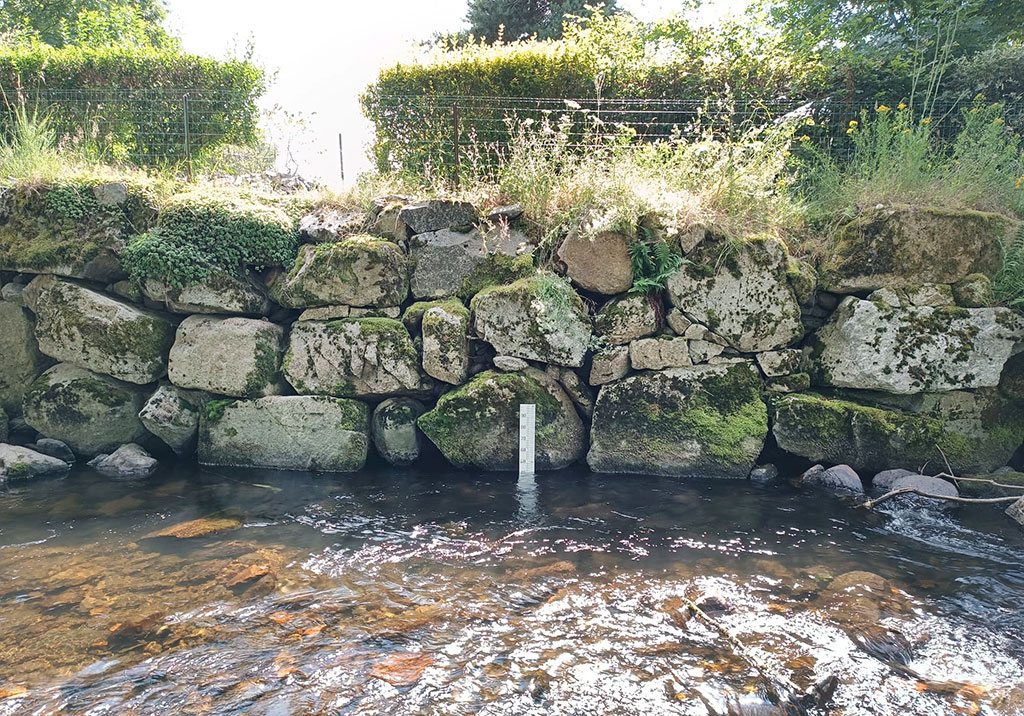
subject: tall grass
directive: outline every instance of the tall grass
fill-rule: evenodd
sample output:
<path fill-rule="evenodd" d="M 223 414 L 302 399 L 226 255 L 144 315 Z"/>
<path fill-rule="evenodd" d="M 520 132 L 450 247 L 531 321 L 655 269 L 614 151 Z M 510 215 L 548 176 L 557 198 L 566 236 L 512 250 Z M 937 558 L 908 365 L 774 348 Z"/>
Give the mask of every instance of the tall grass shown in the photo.
<path fill-rule="evenodd" d="M 20 179 L 48 179 L 58 176 L 66 167 L 56 147 L 56 137 L 47 117 L 39 115 L 36 110 L 30 111 L 22 104 L 11 108 L 12 120 L 8 132 L 0 137 L 0 177 L 12 177 Z"/>

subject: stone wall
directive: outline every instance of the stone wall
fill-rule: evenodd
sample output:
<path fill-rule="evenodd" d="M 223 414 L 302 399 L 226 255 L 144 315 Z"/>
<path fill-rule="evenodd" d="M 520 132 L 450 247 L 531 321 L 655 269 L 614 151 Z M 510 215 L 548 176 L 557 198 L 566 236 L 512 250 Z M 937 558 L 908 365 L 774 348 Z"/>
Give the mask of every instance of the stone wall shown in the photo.
<path fill-rule="evenodd" d="M 157 220 L 124 186 L 94 185 L 86 210 L 53 218 L 44 199 L 0 202 L 0 439 L 20 446 L 0 453 L 0 476 L 34 475 L 27 452 L 73 459 L 124 452 L 136 473 L 145 452 L 208 464 L 333 472 L 359 470 L 372 450 L 397 466 L 415 463 L 429 440 L 452 465 L 506 471 L 516 467 L 518 404 L 537 404 L 537 468 L 548 471 L 584 461 L 596 472 L 744 478 L 772 452 L 861 470 L 948 465 L 959 472 L 988 472 L 1007 464 L 1024 440 L 1020 360 L 1024 323 L 1016 312 L 990 304 L 987 288 L 1002 237 L 1017 227 L 1002 217 L 896 207 L 873 212 L 847 226 L 834 250 L 816 268 L 791 256 L 784 241 L 770 237 L 723 237 L 702 228 L 659 232 L 686 260 L 659 294 L 633 295 L 628 247 L 636 236 L 605 231 L 540 250 L 519 223 L 521 210 L 505 206 L 485 216 L 466 203 L 387 197 L 365 214 L 319 206 L 295 221 L 295 260 L 212 272 L 186 283 L 128 276 L 118 259 L 126 244 Z M 264 219 L 279 239 L 283 213 Z M 53 473 L 51 458 L 38 461 L 38 474 Z M 216 251 L 217 235 L 194 229 Z"/>

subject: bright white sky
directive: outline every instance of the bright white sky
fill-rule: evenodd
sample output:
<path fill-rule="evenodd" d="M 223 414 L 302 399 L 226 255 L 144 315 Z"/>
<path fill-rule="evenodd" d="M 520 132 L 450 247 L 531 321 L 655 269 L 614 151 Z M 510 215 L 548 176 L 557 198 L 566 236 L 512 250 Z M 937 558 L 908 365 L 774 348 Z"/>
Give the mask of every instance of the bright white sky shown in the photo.
<path fill-rule="evenodd" d="M 361 113 L 357 96 L 372 82 L 380 68 L 409 55 L 412 45 L 436 33 L 462 29 L 466 0 L 290 0 L 284 3 L 265 0 L 169 0 L 169 26 L 183 38 L 185 50 L 222 59 L 235 47 L 242 49 L 250 37 L 254 41 L 258 60 L 277 75 L 264 102 L 267 108 L 277 105 L 300 115 L 308 125 L 301 141 L 293 150 L 301 174 L 335 186 L 339 185 L 338 132 L 343 135 L 346 179 L 350 181 L 370 167 L 365 152 L 372 129 Z M 620 0 L 620 5 L 646 20 L 668 15 L 679 3 L 666 0 Z M 748 0 L 707 0 L 704 12 L 710 19 L 745 7 Z"/>

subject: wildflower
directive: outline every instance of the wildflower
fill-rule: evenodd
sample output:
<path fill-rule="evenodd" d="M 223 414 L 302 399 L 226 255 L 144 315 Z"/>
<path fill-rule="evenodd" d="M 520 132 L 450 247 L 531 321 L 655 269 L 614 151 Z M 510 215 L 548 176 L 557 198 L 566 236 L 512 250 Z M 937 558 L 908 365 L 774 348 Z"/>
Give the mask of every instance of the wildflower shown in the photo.
<path fill-rule="evenodd" d="M 854 128 L 858 126 L 859 122 L 855 120 L 851 120 L 849 123 L 849 127 Z"/>
<path fill-rule="evenodd" d="M 1016 179 L 1016 187 L 1017 189 L 1021 189 L 1024 185 L 1024 176 L 1022 176 Z"/>
<path fill-rule="evenodd" d="M 887 106 L 883 104 L 876 109 L 880 113 L 884 113 L 890 111 L 890 107 Z"/>
<path fill-rule="evenodd" d="M 806 135 L 803 135 L 798 138 L 799 141 L 804 142 L 810 141 L 810 137 Z"/>
<path fill-rule="evenodd" d="M 847 128 L 846 133 L 847 135 L 851 135 L 856 131 L 855 128 L 852 127 L 848 129 Z"/>
<path fill-rule="evenodd" d="M 932 120 L 930 119 L 932 118 L 924 118 L 922 121 L 923 124 L 930 124 Z"/>
<path fill-rule="evenodd" d="M 904 103 L 902 102 L 898 105 L 897 109 L 902 110 L 906 109 L 907 107 L 908 106 Z"/>
<path fill-rule="evenodd" d="M 1000 124 L 1000 125 L 1005 123 L 1005 120 L 1002 118 L 998 118 L 994 120 L 995 125 L 996 124 Z"/>
<path fill-rule="evenodd" d="M 907 134 L 907 133 L 911 133 L 911 129 L 907 128 L 905 129 L 904 129 L 902 133 Z"/>

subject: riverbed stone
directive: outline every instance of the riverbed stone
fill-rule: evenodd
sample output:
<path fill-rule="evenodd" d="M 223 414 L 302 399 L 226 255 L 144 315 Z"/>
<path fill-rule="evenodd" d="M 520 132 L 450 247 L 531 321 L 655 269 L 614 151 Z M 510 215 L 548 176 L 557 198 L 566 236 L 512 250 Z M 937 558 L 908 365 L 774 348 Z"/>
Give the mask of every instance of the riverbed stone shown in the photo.
<path fill-rule="evenodd" d="M 285 330 L 280 326 L 265 320 L 237 317 L 226 318 L 195 314 L 184 320 L 178 328 L 176 339 L 170 353 L 169 380 L 180 388 L 200 390 L 233 397 L 261 397 L 279 392 L 280 367 Z"/>
<path fill-rule="evenodd" d="M 393 242 L 368 236 L 357 236 L 331 244 L 301 245 L 294 265 L 288 272 L 279 274 L 270 286 L 270 298 L 286 308 L 305 308 L 334 305 L 342 305 L 366 307 L 396 306 L 402 304 L 408 294 L 408 269 L 405 253 Z"/>
<path fill-rule="evenodd" d="M 636 340 L 629 344 L 630 363 L 634 370 L 658 370 L 669 368 L 688 366 L 692 364 L 689 347 L 689 341 L 684 338 L 663 336 L 661 337 Z"/>
<path fill-rule="evenodd" d="M 373 442 L 379 454 L 389 463 L 396 466 L 407 466 L 418 460 L 421 450 L 421 433 L 417 425 L 417 419 L 427 410 L 421 401 L 406 397 L 384 399 L 373 411 L 371 426 Z"/>
<path fill-rule="evenodd" d="M 307 321 L 294 324 L 283 368 L 286 380 L 299 394 L 331 395 L 338 397 L 384 397 L 422 394 L 433 389 L 433 381 L 421 372 L 420 359 L 407 330 L 400 320 L 381 318 L 362 318 L 331 321 Z"/>
<path fill-rule="evenodd" d="M 878 472 L 873 478 L 871 482 L 872 489 L 877 492 L 888 492 L 896 481 L 901 478 L 917 474 L 913 471 L 900 468 L 894 468 Z"/>
<path fill-rule="evenodd" d="M 438 380 L 455 385 L 465 382 L 469 369 L 469 337 L 470 313 L 461 302 L 453 299 L 440 305 L 432 307 L 424 313 L 421 324 L 422 340 L 422 366 L 425 373 Z"/>
<path fill-rule="evenodd" d="M 839 228 L 832 250 L 823 263 L 822 279 L 826 290 L 838 293 L 851 293 L 881 288 L 902 289 L 929 282 L 953 284 L 973 273 L 994 277 L 1001 264 L 1003 242 L 1011 239 L 1020 223 L 999 214 L 928 207 L 888 206 L 870 211 Z"/>
<path fill-rule="evenodd" d="M 908 394 L 996 386 L 1005 364 L 1024 335 L 1024 320 L 1007 308 L 916 307 L 896 308 L 883 303 L 848 297 L 840 305 L 829 322 L 809 339 L 806 351 L 812 379 L 818 385 Z"/>
<path fill-rule="evenodd" d="M 588 462 L 594 472 L 746 479 L 762 449 L 768 430 L 767 408 L 761 397 L 761 380 L 751 363 L 745 362 L 728 365 L 702 365 L 637 374 L 602 387 L 595 408 Z"/>
<path fill-rule="evenodd" d="M 42 454 L 28 448 L 4 443 L 0 443 L 0 485 L 7 481 L 27 479 L 38 477 L 61 475 L 67 472 L 70 468 L 69 464 L 56 458 Z"/>
<path fill-rule="evenodd" d="M 34 444 L 33 449 L 40 453 L 50 456 L 71 464 L 75 463 L 77 458 L 68 445 L 61 441 L 50 438 L 41 438 Z"/>
<path fill-rule="evenodd" d="M 848 493 L 859 494 L 864 492 L 863 485 L 860 477 L 856 471 L 848 465 L 842 464 L 825 469 L 806 473 L 802 484 L 814 487 L 820 487 L 840 493 Z"/>
<path fill-rule="evenodd" d="M 493 346 L 498 354 L 570 367 L 582 367 L 591 339 L 591 324 L 581 299 L 567 282 L 551 274 L 539 273 L 535 276 L 519 280 L 509 285 L 490 287 L 477 294 L 471 304 L 477 334 Z"/>
<path fill-rule="evenodd" d="M 475 209 L 471 203 L 436 199 L 407 204 L 402 207 L 399 213 L 399 218 L 408 228 L 410 232 L 414 235 L 456 228 L 466 228 L 476 223 L 478 217 Z"/>
<path fill-rule="evenodd" d="M 536 469 L 541 470 L 561 469 L 582 458 L 586 444 L 586 432 L 573 404 L 559 384 L 544 372 L 529 368 L 519 373 L 501 373 L 486 371 L 472 378 L 470 382 L 441 396 L 436 407 L 419 418 L 419 427 L 453 465 L 495 471 L 510 471 L 518 468 L 519 404 L 536 404 Z"/>
<path fill-rule="evenodd" d="M 864 473 L 874 473 L 900 464 L 944 466 L 946 458 L 958 475 L 988 472 L 1006 463 L 1024 440 L 1024 416 L 1019 405 L 1000 396 L 994 391 L 963 391 L 923 396 L 930 403 L 919 412 L 881 407 L 863 403 L 811 394 L 794 393 L 774 398 L 774 436 L 781 449 L 811 460 L 836 463 L 843 462 Z"/>
<path fill-rule="evenodd" d="M 585 235 L 580 232 L 571 232 L 557 250 L 557 256 L 565 265 L 567 274 L 574 284 L 585 290 L 607 295 L 619 294 L 628 290 L 633 284 L 633 267 L 628 251 L 630 238 L 620 233 L 612 231 L 603 231 L 592 234 Z"/>
<path fill-rule="evenodd" d="M 615 345 L 623 345 L 635 340 L 653 335 L 662 329 L 663 323 L 660 314 L 660 305 L 656 306 L 653 299 L 646 295 L 628 295 L 612 299 L 604 304 L 594 317 L 594 332 L 608 344 Z"/>
<path fill-rule="evenodd" d="M 159 465 L 158 461 L 154 458 L 142 447 L 134 443 L 129 443 L 121 446 L 111 454 L 100 454 L 88 462 L 88 466 L 104 476 L 119 478 L 142 478 L 150 476 L 155 472 Z"/>
<path fill-rule="evenodd" d="M 148 431 L 164 442 L 179 456 L 192 455 L 195 449 L 201 407 L 210 398 L 205 392 L 187 391 L 171 384 L 165 384 L 160 386 L 146 402 L 139 414 L 139 418 Z"/>
<path fill-rule="evenodd" d="M 136 384 L 151 383 L 166 374 L 168 352 L 174 340 L 175 327 L 172 322 L 159 315 L 76 284 L 49 276 L 40 276 L 32 281 L 36 319 L 35 332 L 40 351 L 52 358 Z"/>
<path fill-rule="evenodd" d="M 199 462 L 204 465 L 267 468 L 320 472 L 353 472 L 362 468 L 366 461 L 369 445 L 369 410 L 363 402 L 323 396 L 273 396 L 252 400 L 228 401 L 213 401 L 205 405 L 200 419 Z"/>
<path fill-rule="evenodd" d="M 146 297 L 153 301 L 164 303 L 168 311 L 179 314 L 234 314 L 252 316 L 264 315 L 269 312 L 270 304 L 265 287 L 249 279 L 244 279 L 222 273 L 215 273 L 198 282 L 191 283 L 182 288 L 174 288 L 152 278 L 144 282 L 143 291 Z"/>
<path fill-rule="evenodd" d="M 68 364 L 62 363 L 47 370 L 30 386 L 23 399 L 24 416 L 27 423 L 44 436 L 65 442 L 76 454 L 88 456 L 111 451 L 128 442 L 139 442 L 147 433 L 138 416 L 144 400 L 142 390 L 136 386 Z"/>
<path fill-rule="evenodd" d="M 629 346 L 615 346 L 610 348 L 602 349 L 593 355 L 589 380 L 590 385 L 599 386 L 625 377 L 630 371 Z"/>
<path fill-rule="evenodd" d="M 734 349 L 749 353 L 772 350 L 790 345 L 803 337 L 804 332 L 799 301 L 788 277 L 789 257 L 785 244 L 775 239 L 750 239 L 741 241 L 706 242 L 699 247 L 691 262 L 683 265 L 667 282 L 668 294 L 672 302 L 688 319 L 706 326 L 719 335 Z"/>
<path fill-rule="evenodd" d="M 1024 496 L 1012 504 L 1006 509 L 1006 514 L 1020 526 L 1024 529 Z"/>
<path fill-rule="evenodd" d="M 20 415 L 22 398 L 27 388 L 53 361 L 39 351 L 35 335 L 35 324 L 32 315 L 23 307 L 15 303 L 7 301 L 0 301 L 0 409 L 4 410 L 11 416 Z"/>
<path fill-rule="evenodd" d="M 905 489 L 913 489 L 941 497 L 959 497 L 959 491 L 954 484 L 942 478 L 922 475 L 909 475 L 898 478 L 891 486 L 889 490 L 894 491 Z M 933 501 L 926 498 L 921 498 L 929 502 Z"/>

